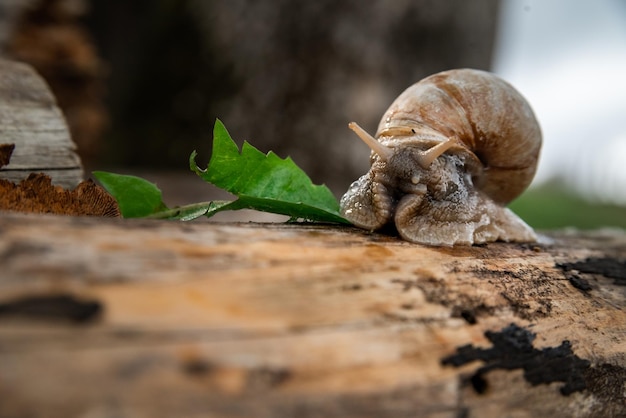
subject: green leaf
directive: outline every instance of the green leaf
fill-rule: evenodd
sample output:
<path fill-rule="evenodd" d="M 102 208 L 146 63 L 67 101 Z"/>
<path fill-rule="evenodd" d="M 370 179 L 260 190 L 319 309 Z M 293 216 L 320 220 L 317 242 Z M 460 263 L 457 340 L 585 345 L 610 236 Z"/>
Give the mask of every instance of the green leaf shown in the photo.
<path fill-rule="evenodd" d="M 146 217 L 160 219 L 192 220 L 201 216 L 211 216 L 225 210 L 252 209 L 286 215 L 293 219 L 303 219 L 326 222 L 350 223 L 339 215 L 339 206 L 335 198 L 326 186 L 314 185 L 308 177 L 290 158 L 282 159 L 272 152 L 264 154 L 246 142 L 240 150 L 231 138 L 223 124 L 218 120 L 215 125 L 214 132 L 213 153 L 207 170 L 200 169 L 195 162 L 196 152 L 192 153 L 189 160 L 191 169 L 206 181 L 232 193 L 238 198 L 233 201 L 224 201 L 202 202 L 169 209 L 163 204 L 161 192 L 156 185 L 138 177 L 97 171 L 93 174 L 107 190 L 116 199 L 125 218 Z"/>
<path fill-rule="evenodd" d="M 124 218 L 136 218 L 145 217 L 167 209 L 162 200 L 162 194 L 156 185 L 139 177 L 127 175 L 123 175 L 100 171 L 96 171 L 92 174 L 116 200 L 119 206 L 121 213 Z"/>
<path fill-rule="evenodd" d="M 222 210 L 233 210 L 246 208 L 285 215 L 295 218 L 326 222 L 350 223 L 339 215 L 339 205 L 331 191 L 324 185 L 314 185 L 309 178 L 290 158 L 282 159 L 272 152 L 264 154 L 245 141 L 241 151 L 231 138 L 222 122 L 217 120 L 215 124 L 212 156 L 206 170 L 200 169 L 195 161 L 197 153 L 193 152 L 190 157 L 190 169 L 205 180 L 235 195 L 239 199 L 212 212 L 207 212 L 207 217 Z"/>

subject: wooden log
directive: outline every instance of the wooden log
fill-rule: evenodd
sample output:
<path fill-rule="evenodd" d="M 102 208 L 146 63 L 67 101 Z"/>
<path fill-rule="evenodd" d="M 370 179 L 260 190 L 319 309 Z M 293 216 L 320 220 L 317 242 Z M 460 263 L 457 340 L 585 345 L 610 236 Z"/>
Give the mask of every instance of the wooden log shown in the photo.
<path fill-rule="evenodd" d="M 8 165 L 0 169 L 0 178 L 16 182 L 25 179 L 31 172 L 48 174 L 54 184 L 71 190 L 82 180 L 83 172 L 79 158 L 75 152 L 76 147 L 70 136 L 65 120 L 44 80 L 29 65 L 0 59 L 0 144 L 15 144 L 15 149 Z"/>
<path fill-rule="evenodd" d="M 104 102 L 104 79 L 107 72 L 104 64 L 99 56 L 84 19 L 89 7 L 87 0 L 60 1 L 56 0 L 3 0 L 8 5 L 0 6 L 0 54 L 17 61 L 29 64 L 45 79 L 55 97 L 59 107 L 63 112 L 73 141 L 77 144 L 83 164 L 92 165 L 99 160 L 102 149 L 102 133 L 106 126 L 108 117 Z"/>
<path fill-rule="evenodd" d="M 473 247 L 437 248 L 406 243 L 388 235 L 370 234 L 352 228 L 305 224 L 185 223 L 5 214 L 0 214 L 0 416 L 61 417 L 481 417 L 626 417 L 626 263 L 626 235 L 623 231 L 563 232 L 547 234 L 538 245 L 497 243 Z"/>

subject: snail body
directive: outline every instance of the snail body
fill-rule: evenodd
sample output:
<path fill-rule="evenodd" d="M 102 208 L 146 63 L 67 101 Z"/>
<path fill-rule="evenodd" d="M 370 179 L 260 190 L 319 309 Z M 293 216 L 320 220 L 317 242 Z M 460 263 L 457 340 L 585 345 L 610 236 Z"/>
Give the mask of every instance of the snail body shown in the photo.
<path fill-rule="evenodd" d="M 353 183 L 340 201 L 341 214 L 356 226 L 373 231 L 393 222 L 400 236 L 408 241 L 432 245 L 476 244 L 500 240 L 504 241 L 531 242 L 537 240 L 533 230 L 505 206 L 523 192 L 531 182 L 535 172 L 542 140 L 540 127 L 528 102 L 509 84 L 489 72 L 467 69 L 442 72 L 428 77 L 406 89 L 391 105 L 382 118 L 375 139 L 353 122 L 349 125 L 372 150 L 370 171 Z"/>

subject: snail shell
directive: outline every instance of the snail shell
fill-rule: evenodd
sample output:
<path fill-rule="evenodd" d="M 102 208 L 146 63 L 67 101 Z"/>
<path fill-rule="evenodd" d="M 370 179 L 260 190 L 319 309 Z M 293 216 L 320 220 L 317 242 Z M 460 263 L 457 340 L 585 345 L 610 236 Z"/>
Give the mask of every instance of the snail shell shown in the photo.
<path fill-rule="evenodd" d="M 525 190 L 534 176 L 542 141 L 540 127 L 528 103 L 511 85 L 490 73 L 469 68 L 442 72 L 426 78 L 408 88 L 391 105 L 382 118 L 375 139 L 353 123 L 349 125 L 372 149 L 370 171 L 353 183 L 340 202 L 341 214 L 356 226 L 373 231 L 393 222 L 401 237 L 409 241 L 433 245 L 476 244 L 499 240 L 525 242 L 537 240 L 531 228 L 505 206 Z"/>

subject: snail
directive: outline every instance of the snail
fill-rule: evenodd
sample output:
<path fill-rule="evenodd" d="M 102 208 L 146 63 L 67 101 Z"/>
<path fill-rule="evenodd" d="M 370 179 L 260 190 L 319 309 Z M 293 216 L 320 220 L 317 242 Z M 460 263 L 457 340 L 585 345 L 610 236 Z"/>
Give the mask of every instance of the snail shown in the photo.
<path fill-rule="evenodd" d="M 541 130 L 530 105 L 510 84 L 488 72 L 470 69 L 457 69 L 434 74 L 412 85 L 397 97 L 381 119 L 375 139 L 353 122 L 348 125 L 371 149 L 370 170 L 352 184 L 340 201 L 340 213 L 356 226 L 371 231 L 377 230 L 393 222 L 400 236 L 407 241 L 438 246 L 469 245 L 497 241 L 532 242 L 537 240 L 534 230 L 505 206 L 527 189 L 535 173 L 542 141 Z"/>

